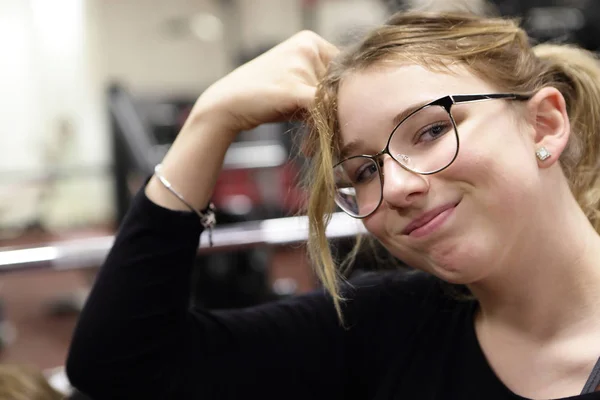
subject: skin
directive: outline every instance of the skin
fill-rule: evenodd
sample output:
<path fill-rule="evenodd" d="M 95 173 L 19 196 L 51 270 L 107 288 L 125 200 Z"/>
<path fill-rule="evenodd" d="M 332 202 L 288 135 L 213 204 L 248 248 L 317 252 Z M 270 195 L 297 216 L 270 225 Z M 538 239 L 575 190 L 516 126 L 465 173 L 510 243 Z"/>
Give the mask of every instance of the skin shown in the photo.
<path fill-rule="evenodd" d="M 407 171 L 387 155 L 384 161 L 383 203 L 375 213 L 363 220 L 366 227 L 390 252 L 410 265 L 433 274 L 449 282 L 466 284 L 479 300 L 480 306 L 475 323 L 481 346 L 495 372 L 508 387 L 520 395 L 533 398 L 546 398 L 579 394 L 600 352 L 600 297 L 600 240 L 572 196 L 558 161 L 571 132 L 563 96 L 555 88 L 543 88 L 530 101 L 519 103 L 497 100 L 454 106 L 453 111 L 461 142 L 458 158 L 449 168 L 437 174 L 424 176 Z M 501 92 L 490 84 L 459 68 L 450 73 L 435 73 L 419 66 L 386 65 L 351 74 L 344 79 L 338 96 L 342 146 L 351 142 L 363 142 L 355 154 L 374 154 L 383 148 L 394 126 L 393 119 L 397 113 L 415 104 L 427 102 L 449 94 L 476 94 Z M 438 229 L 423 237 L 413 237 L 402 232 L 410 221 L 425 212 L 446 204 L 456 205 Z M 535 157 L 535 150 L 544 145 L 553 156 L 542 162 Z"/>
<path fill-rule="evenodd" d="M 338 49 L 311 31 L 303 31 L 288 39 L 264 54 L 238 68 L 209 87 L 198 99 L 181 131 L 162 162 L 163 166 L 162 172 L 190 203 L 199 209 L 205 208 L 209 201 L 227 150 L 239 132 L 250 130 L 263 123 L 282 121 L 301 115 L 313 102 L 317 85 L 332 58 L 338 54 Z M 185 206 L 161 185 L 157 178 L 153 176 L 146 188 L 147 197 L 161 206 L 175 210 L 188 210 Z"/>
<path fill-rule="evenodd" d="M 414 266 L 434 274 L 447 281 L 458 283 L 471 283 L 481 279 L 506 263 L 513 252 L 502 251 L 508 247 L 514 248 L 520 240 L 522 226 L 506 219 L 509 214 L 523 219 L 535 212 L 543 194 L 534 152 L 536 147 L 526 135 L 513 134 L 518 128 L 507 101 L 495 100 L 477 104 L 453 106 L 453 114 L 459 128 L 461 147 L 457 160 L 446 170 L 434 175 L 424 176 L 406 171 L 389 157 L 384 160 L 384 203 L 375 214 L 364 220 L 365 225 L 393 254 Z M 339 113 L 342 143 L 365 141 L 357 153 L 371 154 L 382 148 L 394 127 L 393 118 L 398 112 L 416 104 L 426 102 L 450 94 L 499 92 L 494 87 L 464 73 L 460 76 L 432 73 L 419 66 L 381 68 L 353 74 L 345 79 L 339 92 Z M 458 204 L 447 223 L 437 232 L 424 238 L 415 238 L 401 233 L 409 222 L 425 212 L 448 203 Z M 499 258 L 490 264 L 492 254 Z M 488 263 L 485 268 L 480 265 L 484 262 Z"/>
<path fill-rule="evenodd" d="M 444 172 L 426 177 L 408 173 L 391 160 L 385 160 L 385 201 L 374 215 L 364 221 L 366 226 L 394 255 L 415 266 L 449 281 L 468 284 L 482 305 L 474 323 L 480 343 L 492 367 L 507 386 L 518 394 L 534 398 L 560 397 L 579 393 L 600 351 L 600 313 L 598 259 L 599 240 L 571 196 L 557 160 L 569 137 L 569 125 L 561 95 L 553 89 L 545 89 L 520 108 L 520 120 L 505 101 L 490 101 L 455 109 L 462 142 L 459 159 Z M 263 123 L 285 120 L 300 115 L 312 103 L 318 82 L 338 50 L 313 32 L 301 32 L 216 82 L 199 97 L 191 114 L 163 161 L 162 174 L 198 209 L 204 208 L 209 200 L 227 149 L 240 131 L 247 131 Z M 350 75 L 343 82 L 339 98 L 343 140 L 369 137 L 361 153 L 374 153 L 382 148 L 392 127 L 391 120 L 396 113 L 413 102 L 431 100 L 448 94 L 496 92 L 495 88 L 461 70 L 454 75 L 432 73 L 419 67 L 395 67 L 388 69 L 374 69 Z M 403 237 L 400 233 L 409 220 L 430 207 L 461 201 L 438 232 L 420 240 Z M 149 200 L 172 210 L 188 210 L 153 177 L 145 190 Z M 554 155 L 542 163 L 536 160 L 533 151 L 542 144 Z"/>

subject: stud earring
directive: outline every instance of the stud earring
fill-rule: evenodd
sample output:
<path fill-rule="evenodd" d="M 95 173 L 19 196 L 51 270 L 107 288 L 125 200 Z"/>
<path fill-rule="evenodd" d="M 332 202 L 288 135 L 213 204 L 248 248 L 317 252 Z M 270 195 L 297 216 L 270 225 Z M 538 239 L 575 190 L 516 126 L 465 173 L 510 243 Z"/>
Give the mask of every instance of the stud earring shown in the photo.
<path fill-rule="evenodd" d="M 536 149 L 536 154 L 537 158 L 541 161 L 543 161 L 547 159 L 551 156 L 551 153 L 544 147 L 542 147 L 537 150 Z"/>

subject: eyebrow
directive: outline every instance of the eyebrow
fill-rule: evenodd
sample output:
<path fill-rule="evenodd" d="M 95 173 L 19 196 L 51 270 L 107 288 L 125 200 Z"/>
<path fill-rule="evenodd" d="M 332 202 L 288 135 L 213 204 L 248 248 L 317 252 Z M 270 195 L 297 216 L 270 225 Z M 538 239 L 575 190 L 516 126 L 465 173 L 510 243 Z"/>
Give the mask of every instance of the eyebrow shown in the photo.
<path fill-rule="evenodd" d="M 356 139 L 349 142 L 342 147 L 339 154 L 339 160 L 341 161 L 349 157 L 357 154 L 357 149 L 365 147 L 365 141 L 361 139 Z M 431 102 L 429 99 L 428 101 L 424 101 L 411 106 L 405 109 L 396 115 L 392 120 L 393 125 L 395 130 L 397 125 L 414 112 L 425 105 Z"/>

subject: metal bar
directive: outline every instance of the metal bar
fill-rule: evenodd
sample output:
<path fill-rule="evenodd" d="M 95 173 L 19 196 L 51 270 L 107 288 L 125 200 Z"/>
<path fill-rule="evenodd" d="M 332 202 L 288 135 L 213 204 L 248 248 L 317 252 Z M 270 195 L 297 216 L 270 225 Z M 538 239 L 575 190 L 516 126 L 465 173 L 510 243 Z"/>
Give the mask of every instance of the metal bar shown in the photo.
<path fill-rule="evenodd" d="M 112 166 L 106 165 L 79 165 L 75 166 L 47 166 L 43 169 L 19 170 L 12 170 L 8 169 L 0 170 L 0 186 L 7 186 L 10 184 L 18 184 L 19 186 L 28 185 L 42 184 L 53 181 L 79 178 L 102 177 L 112 173 Z"/>
<path fill-rule="evenodd" d="M 37 268 L 60 270 L 82 269 L 101 265 L 106 257 L 114 241 L 114 236 L 103 236 L 93 238 L 70 240 L 35 247 L 5 248 L 0 248 L 0 273 Z M 284 245 L 305 242 L 308 237 L 307 217 L 288 217 L 252 222 L 237 223 L 215 228 L 213 234 L 213 248 L 208 247 L 207 240 L 203 239 L 199 246 L 199 253 L 205 253 L 216 252 L 260 246 Z M 343 213 L 334 213 L 326 232 L 330 239 L 356 236 L 366 232 L 361 222 L 350 217 Z"/>
<path fill-rule="evenodd" d="M 288 153 L 284 146 L 280 141 L 270 140 L 255 140 L 257 141 L 239 142 L 235 142 L 230 145 L 226 153 L 223 163 L 222 170 L 244 169 L 248 170 L 277 167 L 281 166 L 288 161 Z M 152 149 L 151 158 L 155 164 L 159 162 L 163 159 L 172 144 L 156 145 Z"/>
<path fill-rule="evenodd" d="M 152 148 L 158 144 L 154 136 L 150 134 L 150 129 L 147 123 L 139 114 L 136 109 L 132 96 L 126 91 L 118 85 L 113 85 L 109 90 L 109 109 L 114 122 L 120 131 L 120 136 L 127 145 L 127 149 L 134 165 L 141 171 L 151 174 L 156 163 L 150 159 L 149 154 Z"/>
<path fill-rule="evenodd" d="M 254 169 L 269 168 L 282 166 L 288 159 L 287 151 L 281 142 L 270 140 L 262 140 L 250 142 L 234 142 L 227 151 L 223 165 L 223 170 L 244 169 L 249 170 Z M 0 171 L 0 187 L 12 184 L 17 184 L 21 187 L 31 185 L 46 184 L 57 181 L 62 180 L 108 176 L 114 172 L 112 166 L 104 165 L 93 166 L 88 164 L 79 166 L 61 167 L 50 167 L 46 170 L 8 170 Z M 152 151 L 149 157 L 153 165 L 160 162 L 170 147 L 170 145 L 157 145 L 152 147 Z"/>

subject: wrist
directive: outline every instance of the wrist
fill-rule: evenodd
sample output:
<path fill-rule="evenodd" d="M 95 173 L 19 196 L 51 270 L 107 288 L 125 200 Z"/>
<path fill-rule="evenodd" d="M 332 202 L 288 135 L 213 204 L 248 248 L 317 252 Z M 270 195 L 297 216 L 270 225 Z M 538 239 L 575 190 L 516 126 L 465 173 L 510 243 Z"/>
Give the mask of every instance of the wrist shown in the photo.
<path fill-rule="evenodd" d="M 237 136 L 242 130 L 239 120 L 235 115 L 225 104 L 220 104 L 216 102 L 205 99 L 201 96 L 197 101 L 192 110 L 181 132 L 189 130 L 200 132 L 212 132 L 222 138 L 230 140 L 230 143 L 234 141 Z"/>
<path fill-rule="evenodd" d="M 194 209 L 204 209 L 208 203 L 221 168 L 223 160 L 228 148 L 238 133 L 217 113 L 208 113 L 202 109 L 197 109 L 191 113 L 179 134 L 162 161 L 162 174 Z M 172 209 L 182 210 L 186 209 L 178 198 L 168 191 L 155 175 L 150 181 L 146 189 L 146 193 L 151 200 L 164 207 Z"/>
<path fill-rule="evenodd" d="M 204 140 L 223 142 L 224 146 L 229 146 L 235 139 L 239 133 L 234 124 L 225 117 L 216 112 L 212 112 L 208 110 L 200 109 L 194 109 L 188 117 L 178 136 L 188 137 L 186 136 L 200 137 Z"/>

